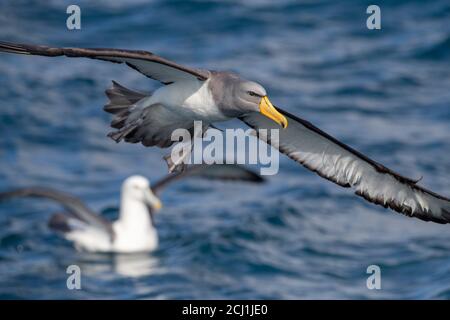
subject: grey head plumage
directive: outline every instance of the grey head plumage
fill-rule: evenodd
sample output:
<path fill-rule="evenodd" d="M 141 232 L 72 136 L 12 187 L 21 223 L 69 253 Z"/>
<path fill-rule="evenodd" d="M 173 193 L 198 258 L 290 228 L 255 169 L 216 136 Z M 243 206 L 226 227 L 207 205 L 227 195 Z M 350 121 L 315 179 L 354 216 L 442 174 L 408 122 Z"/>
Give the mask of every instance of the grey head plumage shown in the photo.
<path fill-rule="evenodd" d="M 212 71 L 209 83 L 209 89 L 212 94 L 214 100 L 222 113 L 229 117 L 238 117 L 250 112 L 259 112 L 259 104 L 262 97 L 266 96 L 266 91 L 264 87 L 256 82 L 247 80 L 232 72 L 222 72 Z"/>

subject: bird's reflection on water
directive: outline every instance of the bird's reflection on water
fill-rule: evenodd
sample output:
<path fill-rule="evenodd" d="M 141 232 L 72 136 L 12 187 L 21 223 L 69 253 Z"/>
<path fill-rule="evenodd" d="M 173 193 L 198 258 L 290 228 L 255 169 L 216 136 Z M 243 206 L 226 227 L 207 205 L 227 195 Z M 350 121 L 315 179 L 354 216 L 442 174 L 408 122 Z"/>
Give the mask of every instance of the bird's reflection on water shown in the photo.
<path fill-rule="evenodd" d="M 77 262 L 84 275 L 102 278 L 105 280 L 110 277 L 114 277 L 118 276 L 136 278 L 154 275 L 160 267 L 159 258 L 152 253 L 143 252 L 143 253 L 112 254 L 106 253 L 83 253 L 79 260 Z"/>

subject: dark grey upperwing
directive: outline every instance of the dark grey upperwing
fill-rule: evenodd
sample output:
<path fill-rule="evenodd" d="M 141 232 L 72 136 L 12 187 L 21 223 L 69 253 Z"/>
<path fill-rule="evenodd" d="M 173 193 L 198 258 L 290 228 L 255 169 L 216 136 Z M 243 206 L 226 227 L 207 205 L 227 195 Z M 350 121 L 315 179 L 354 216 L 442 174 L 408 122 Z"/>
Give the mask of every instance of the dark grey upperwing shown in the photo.
<path fill-rule="evenodd" d="M 256 173 L 242 166 L 234 164 L 213 164 L 209 165 L 205 164 L 201 164 L 197 165 L 192 165 L 188 167 L 183 171 L 168 175 L 157 182 L 152 187 L 153 192 L 158 193 L 169 184 L 176 181 L 189 177 L 197 177 L 205 179 L 232 181 L 243 181 L 255 183 L 261 183 L 265 181 L 263 177 Z"/>
<path fill-rule="evenodd" d="M 114 236 L 114 232 L 110 221 L 92 211 L 80 200 L 71 195 L 52 189 L 40 187 L 30 187 L 26 188 L 22 188 L 0 193 L 0 201 L 6 200 L 11 198 L 20 197 L 28 197 L 45 198 L 53 200 L 59 203 L 74 217 L 88 224 L 102 229 L 108 233 L 113 240 Z"/>
<path fill-rule="evenodd" d="M 83 57 L 108 61 L 118 63 L 123 63 L 152 79 L 157 80 L 165 84 L 169 84 L 177 81 L 189 79 L 197 79 L 204 82 L 209 76 L 209 71 L 186 67 L 156 55 L 150 52 L 138 50 L 130 50 L 103 48 L 64 48 L 12 43 L 0 41 L 0 52 L 5 52 L 19 54 L 36 55 L 52 57 L 62 56 L 73 57 Z"/>
<path fill-rule="evenodd" d="M 390 208 L 407 216 L 414 217 L 427 221 L 433 221 L 439 223 L 450 223 L 450 199 L 442 196 L 419 186 L 416 181 L 405 177 L 387 168 L 341 142 L 306 121 L 287 112 L 277 108 L 289 120 L 287 129 L 282 129 L 273 121 L 259 113 L 251 113 L 241 117 L 242 121 L 257 131 L 259 138 L 267 142 L 282 153 L 323 177 L 343 187 L 352 187 L 357 195 L 361 196 L 370 202 Z M 279 141 L 272 140 L 265 130 L 259 131 L 257 129 L 279 129 Z"/>

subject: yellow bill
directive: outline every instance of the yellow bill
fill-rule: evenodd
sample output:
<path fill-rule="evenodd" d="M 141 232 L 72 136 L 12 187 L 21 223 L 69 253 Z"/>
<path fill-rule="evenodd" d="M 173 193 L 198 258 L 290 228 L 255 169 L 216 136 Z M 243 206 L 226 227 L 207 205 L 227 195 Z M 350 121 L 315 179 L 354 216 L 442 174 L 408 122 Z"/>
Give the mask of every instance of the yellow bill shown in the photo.
<path fill-rule="evenodd" d="M 267 96 L 263 96 L 265 97 L 262 97 L 259 105 L 261 114 L 262 114 L 267 117 L 274 121 L 284 128 L 287 128 L 288 124 L 287 119 L 278 111 L 275 108 L 270 101 Z"/>
<path fill-rule="evenodd" d="M 162 207 L 162 203 L 158 198 L 157 200 L 154 204 L 155 209 L 160 210 Z"/>
<path fill-rule="evenodd" d="M 145 194 L 144 192 L 145 199 L 145 203 L 146 201 L 147 205 L 157 210 L 161 209 L 162 208 L 162 204 L 159 198 L 152 192 L 150 188 L 146 190 Z"/>

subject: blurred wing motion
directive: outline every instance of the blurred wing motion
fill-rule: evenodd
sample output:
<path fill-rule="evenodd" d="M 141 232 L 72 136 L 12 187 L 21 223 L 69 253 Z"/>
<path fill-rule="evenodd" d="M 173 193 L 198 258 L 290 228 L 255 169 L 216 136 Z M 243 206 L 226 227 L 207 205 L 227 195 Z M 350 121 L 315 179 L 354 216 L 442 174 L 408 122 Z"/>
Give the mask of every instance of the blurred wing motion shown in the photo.
<path fill-rule="evenodd" d="M 278 108 L 277 108 L 287 119 L 289 124 L 287 128 L 279 130 L 279 141 L 272 141 L 265 132 L 257 129 L 279 129 L 278 125 L 259 113 L 252 113 L 244 116 L 240 119 L 257 131 L 259 138 L 268 143 L 285 155 L 321 176 L 343 187 L 350 187 L 354 189 L 356 194 L 373 203 L 384 206 L 410 217 L 416 217 L 423 220 L 444 223 L 450 223 L 450 199 L 444 197 L 417 185 L 417 181 L 404 177 L 376 162 L 332 137 L 306 121 Z"/>
<path fill-rule="evenodd" d="M 265 179 L 258 174 L 244 167 L 233 164 L 210 164 L 212 165 L 203 164 L 199 165 L 192 165 L 188 167 L 183 171 L 168 175 L 154 184 L 152 187 L 153 192 L 158 193 L 166 186 L 171 183 L 187 177 L 196 177 L 214 180 L 243 181 L 255 183 L 263 183 Z"/>
<path fill-rule="evenodd" d="M 6 200 L 11 198 L 20 197 L 28 197 L 45 198 L 50 199 L 59 203 L 65 208 L 72 218 L 71 221 L 80 221 L 87 225 L 107 232 L 110 238 L 114 239 L 114 234 L 111 223 L 106 219 L 101 216 L 94 213 L 80 200 L 68 194 L 51 189 L 38 187 L 31 187 L 27 188 L 22 188 L 0 193 L 0 201 Z M 56 229 L 63 231 L 66 231 L 68 219 L 62 214 L 56 214 L 51 219 L 49 223 L 51 227 L 60 227 Z"/>
<path fill-rule="evenodd" d="M 5 52 L 19 54 L 47 56 L 50 57 L 64 56 L 71 57 L 83 57 L 119 63 L 123 63 L 152 79 L 157 80 L 165 84 L 169 84 L 176 81 L 197 79 L 204 82 L 209 76 L 208 71 L 185 67 L 174 62 L 170 61 L 146 51 L 136 50 L 111 49 L 103 48 L 63 48 L 11 43 L 0 41 L 0 52 Z"/>

